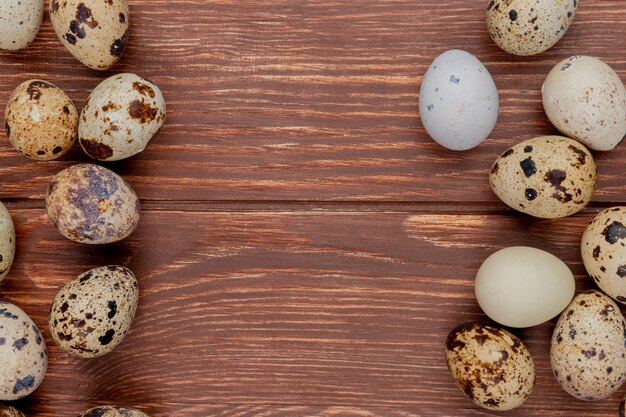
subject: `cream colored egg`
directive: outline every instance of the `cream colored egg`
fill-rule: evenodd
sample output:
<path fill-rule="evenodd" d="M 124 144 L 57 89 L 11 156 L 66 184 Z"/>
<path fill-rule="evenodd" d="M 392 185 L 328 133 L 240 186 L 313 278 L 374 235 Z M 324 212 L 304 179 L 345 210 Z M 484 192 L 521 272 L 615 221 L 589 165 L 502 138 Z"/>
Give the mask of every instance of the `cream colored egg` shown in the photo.
<path fill-rule="evenodd" d="M 36 37 L 40 29 L 44 13 L 44 0 L 0 0 L 0 49 L 15 51 L 26 48 Z"/>
<path fill-rule="evenodd" d="M 131 408 L 122 406 L 102 406 L 100 407 L 96 407 L 82 413 L 77 417 L 149 417 L 141 411 Z"/>
<path fill-rule="evenodd" d="M 13 407 L 6 405 L 4 405 L 0 404 L 0 417 L 24 417 L 23 413 L 20 412 L 20 411 Z"/>
<path fill-rule="evenodd" d="M 10 213 L 2 203 L 0 203 L 0 281 L 2 281 L 9 273 L 14 260 L 16 248 L 16 238 L 14 225 Z"/>

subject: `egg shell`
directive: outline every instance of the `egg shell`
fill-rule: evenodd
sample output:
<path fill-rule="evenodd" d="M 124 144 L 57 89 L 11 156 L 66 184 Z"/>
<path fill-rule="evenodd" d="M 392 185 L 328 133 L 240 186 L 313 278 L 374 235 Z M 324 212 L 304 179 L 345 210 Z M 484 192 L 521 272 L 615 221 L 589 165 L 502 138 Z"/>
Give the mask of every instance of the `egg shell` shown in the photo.
<path fill-rule="evenodd" d="M 573 21 L 578 7 L 579 0 L 493 0 L 488 2 L 487 11 L 487 27 L 493 41 L 503 50 L 512 54 L 525 56 L 538 54 L 551 48 L 563 37 Z"/>
<path fill-rule="evenodd" d="M 47 352 L 45 342 L 38 328 L 26 313 L 16 306 L 7 302 L 0 301 L 0 401 L 13 401 L 24 397 L 35 391 L 44 379 L 47 368 Z"/>
<path fill-rule="evenodd" d="M 14 260 L 16 248 L 16 243 L 15 230 L 13 222 L 9 212 L 4 205 L 0 202 L 0 281 L 2 281 L 9 273 Z"/>
<path fill-rule="evenodd" d="M 437 143 L 449 149 L 459 151 L 471 149 L 479 144 L 490 135 L 496 124 L 499 110 L 499 98 L 496 86 L 489 72 L 477 58 L 468 52 L 457 50 L 450 50 L 438 56 L 430 66 L 424 76 L 420 90 L 419 103 L 420 118 L 426 131 Z"/>
<path fill-rule="evenodd" d="M 626 134 L 626 89 L 620 78 L 612 68 L 597 58 L 585 56 L 574 56 L 560 62 L 549 73 L 542 87 L 543 104 L 546 114 L 554 126 L 565 135 L 581 142 L 592 150 L 603 151 L 614 149 L 623 139 Z"/>
<path fill-rule="evenodd" d="M 5 127 L 7 135 L 13 147 L 21 153 L 30 158 L 37 160 L 44 161 L 56 159 L 69 151 L 75 142 L 77 134 L 78 118 L 78 113 L 71 99 L 58 87 L 48 82 L 41 80 L 28 80 L 17 87 L 12 94 L 5 109 Z"/>
<path fill-rule="evenodd" d="M 0 417 L 24 417 L 23 413 L 20 412 L 20 411 L 13 407 L 5 405 L 0 404 Z"/>
<path fill-rule="evenodd" d="M 540 218 L 562 218 L 573 214 L 583 209 L 593 197 L 597 182 L 597 166 L 590 152 L 581 144 L 571 139 L 559 136 L 542 136 L 519 143 L 506 151 L 495 161 L 490 174 L 490 184 L 494 192 L 502 201 L 515 210 Z"/>
<path fill-rule="evenodd" d="M 166 105 L 162 94 L 158 87 L 151 82 L 131 73 L 125 73 L 113 76 L 105 80 L 94 89 L 88 99 L 82 111 L 79 123 L 79 141 L 84 151 L 92 158 L 103 161 L 116 161 L 130 157 L 144 150 L 150 141 L 163 125 L 166 117 Z"/>
<path fill-rule="evenodd" d="M 557 380 L 566 392 L 579 399 L 589 401 L 602 399 L 610 395 L 620 387 L 626 378 L 626 323 L 616 303 L 600 291 L 591 290 L 577 295 L 558 320 L 552 336 L 550 353 L 552 369 Z"/>
<path fill-rule="evenodd" d="M 0 49 L 15 51 L 26 48 L 36 37 L 40 29 L 42 23 L 44 12 L 44 0 L 2 0 L 0 3 Z"/>
<path fill-rule="evenodd" d="M 102 406 L 100 407 L 93 408 L 80 414 L 79 417 L 149 417 L 141 411 L 131 408 L 122 406 Z"/>
<path fill-rule="evenodd" d="M 485 260 L 478 271 L 475 282 L 475 291 L 478 303 L 487 316 L 496 322 L 509 327 L 524 328 L 539 325 L 557 316 L 568 306 L 575 294 L 575 279 L 567 265 L 550 253 L 531 247 L 518 246 L 499 250 Z"/>
<path fill-rule="evenodd" d="M 118 62 L 122 55 L 129 39 L 130 19 L 128 0 L 50 0 L 49 5 L 50 16 L 53 28 L 61 42 L 70 53 L 84 65 L 95 70 L 105 70 L 111 68 Z"/>
<path fill-rule="evenodd" d="M 49 330 L 54 341 L 66 352 L 78 357 L 89 358 L 101 356 L 112 351 L 122 342 L 134 319 L 138 302 L 139 293 L 137 280 L 130 270 L 121 266 L 107 266 L 90 270 L 69 283 L 60 290 L 54 300 L 49 317 Z"/>
<path fill-rule="evenodd" d="M 53 178 L 49 184 L 46 196 L 46 205 L 48 216 L 60 233 L 69 239 L 78 242 L 88 244 L 103 244 L 118 241 L 127 237 L 134 231 L 139 221 L 140 205 L 137 195 L 128 183 L 109 169 L 91 164 L 79 164 L 68 168 L 62 171 Z"/>
<path fill-rule="evenodd" d="M 533 391 L 535 379 L 535 368 L 534 361 L 529 351 L 519 339 L 507 331 L 492 326 L 475 323 L 465 323 L 454 328 L 449 334 L 446 341 L 446 361 L 453 378 L 465 395 L 477 405 L 485 409 L 503 411 L 514 409 L 523 404 Z"/>

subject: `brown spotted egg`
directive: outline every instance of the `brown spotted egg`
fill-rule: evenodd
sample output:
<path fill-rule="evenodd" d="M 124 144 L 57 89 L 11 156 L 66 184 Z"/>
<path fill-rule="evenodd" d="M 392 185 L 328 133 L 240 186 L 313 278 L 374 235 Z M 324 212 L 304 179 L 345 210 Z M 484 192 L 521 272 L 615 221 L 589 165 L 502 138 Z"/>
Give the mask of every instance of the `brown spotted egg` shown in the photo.
<path fill-rule="evenodd" d="M 109 169 L 91 164 L 79 164 L 63 170 L 52 179 L 48 187 L 46 198 L 46 205 L 48 216 L 60 233 L 69 239 L 77 242 L 89 244 L 103 244 L 118 241 L 127 237 L 133 232 L 139 222 L 140 204 L 137 195 L 127 182 Z"/>
<path fill-rule="evenodd" d="M 620 302 L 626 304 L 626 207 L 613 207 L 600 212 L 588 225 L 583 235 L 581 243 L 581 253 L 584 264 L 588 273 L 606 294 Z"/>
<path fill-rule="evenodd" d="M 2 281 L 8 274 L 13 263 L 16 247 L 16 243 L 15 230 L 13 222 L 9 212 L 4 205 L 0 202 L 0 281 Z"/>
<path fill-rule="evenodd" d="M 519 143 L 502 154 L 491 168 L 490 183 L 494 192 L 502 201 L 515 210 L 540 218 L 559 218 L 571 215 L 581 210 L 589 203 L 596 189 L 597 175 L 597 167 L 590 152 L 581 144 L 571 139 L 559 136 L 542 136 Z"/>
<path fill-rule="evenodd" d="M 20 411 L 13 407 L 5 405 L 0 404 L 0 417 L 24 417 L 23 413 L 20 412 Z"/>
<path fill-rule="evenodd" d="M 592 401 L 604 398 L 617 391 L 626 378 L 626 322 L 617 304 L 611 299 L 599 291 L 591 290 L 577 295 L 560 316 L 553 333 L 550 350 L 552 370 L 557 380 L 566 392 L 578 399 Z"/>
<path fill-rule="evenodd" d="M 138 410 L 127 407 L 121 406 L 103 406 L 99 407 L 95 407 L 82 413 L 77 417 L 149 417 L 142 412 Z"/>
<path fill-rule="evenodd" d="M 466 323 L 456 327 L 449 333 L 446 343 L 446 360 L 451 374 L 458 386 L 465 394 L 471 400 L 477 405 L 486 409 L 502 411 L 513 409 L 523 404 L 530 395 L 534 387 L 535 377 L 535 368 L 534 361 L 529 351 L 519 339 L 505 330 L 490 326 L 474 323 Z"/>
<path fill-rule="evenodd" d="M 81 275 L 61 289 L 55 298 L 49 315 L 49 330 L 53 339 L 64 351 L 78 357 L 89 358 L 101 356 L 113 350 L 122 342 L 134 319 L 138 301 L 138 284 L 136 278 L 129 269 L 121 266 L 107 266 L 93 269 Z"/>
<path fill-rule="evenodd" d="M 0 301 L 0 401 L 13 401 L 24 397 L 35 391 L 44 379 L 47 368 L 47 352 L 45 342 L 38 328 L 26 313 L 16 306 L 7 302 Z"/>
<path fill-rule="evenodd" d="M 89 97 L 82 111 L 78 127 L 79 137 L 79 142 L 84 151 L 92 158 L 103 161 L 116 161 L 130 157 L 144 150 L 150 141 L 163 125 L 166 117 L 166 106 L 162 93 L 155 84 L 134 74 L 125 73 L 113 76 L 105 80 L 96 87 Z"/>
<path fill-rule="evenodd" d="M 512 54 L 525 56 L 537 54 L 546 51 L 556 44 L 564 35 L 574 19 L 578 6 L 578 0 L 490 0 L 487 7 L 487 24 L 490 35 L 493 40 L 501 49 Z"/>
<path fill-rule="evenodd" d="M 44 0 L 2 0 L 0 3 L 0 49 L 11 50 L 18 50 L 26 48 L 36 37 L 40 29 L 44 13 Z"/>
<path fill-rule="evenodd" d="M 128 0 L 50 0 L 49 7 L 51 21 L 55 32 L 62 43 L 74 57 L 87 67 L 98 70 L 106 70 L 114 66 L 120 59 L 128 42 L 130 21 Z"/>
<path fill-rule="evenodd" d="M 5 126 L 7 135 L 13 147 L 21 153 L 30 158 L 42 161 L 52 160 L 61 156 L 71 149 L 76 140 L 78 121 L 78 113 L 71 99 L 61 89 L 50 83 L 40 80 L 29 80 L 19 85 L 14 91 L 9 99 L 5 112 Z"/>

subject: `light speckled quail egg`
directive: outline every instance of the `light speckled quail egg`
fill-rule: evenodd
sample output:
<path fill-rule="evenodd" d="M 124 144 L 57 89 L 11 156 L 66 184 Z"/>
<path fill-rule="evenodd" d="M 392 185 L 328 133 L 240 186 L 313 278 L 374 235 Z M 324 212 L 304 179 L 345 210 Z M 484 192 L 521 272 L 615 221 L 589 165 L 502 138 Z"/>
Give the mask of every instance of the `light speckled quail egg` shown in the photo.
<path fill-rule="evenodd" d="M 151 82 L 131 73 L 125 73 L 113 76 L 105 80 L 96 87 L 89 97 L 82 111 L 79 123 L 79 142 L 84 151 L 92 158 L 103 161 L 116 161 L 130 157 L 144 150 L 148 143 L 164 124 L 166 113 L 166 105 L 162 94 L 158 87 Z"/>
<path fill-rule="evenodd" d="M 36 37 L 40 29 L 44 13 L 44 0 L 2 0 L 0 3 L 0 49 L 15 51 L 26 48 Z"/>
<path fill-rule="evenodd" d="M 8 274 L 13 263 L 16 247 L 15 228 L 9 212 L 4 205 L 0 202 L 0 281 L 2 281 Z"/>
<path fill-rule="evenodd" d="M 500 48 L 509 53 L 524 56 L 537 54 L 546 51 L 556 44 L 564 35 L 574 19 L 578 6 L 579 0 L 493 0 L 488 2 L 487 13 L 487 24 L 490 35 L 493 40 Z"/>
<path fill-rule="evenodd" d="M 78 357 L 89 358 L 101 356 L 113 350 L 122 342 L 134 319 L 138 301 L 138 287 L 137 280 L 129 269 L 121 266 L 107 266 L 93 269 L 81 275 L 61 289 L 55 298 L 49 315 L 49 330 L 54 341 L 66 352 Z"/>
<path fill-rule="evenodd" d="M 600 212 L 588 225 L 583 235 L 581 243 L 581 253 L 584 264 L 588 273 L 602 290 L 611 297 L 622 303 L 626 303 L 626 207 L 613 207 Z"/>
<path fill-rule="evenodd" d="M 589 203 L 596 189 L 597 177 L 597 167 L 590 152 L 581 144 L 571 139 L 559 136 L 542 136 L 519 143 L 502 154 L 491 168 L 490 183 L 494 192 L 502 201 L 515 210 L 540 218 L 559 218 L 571 215 L 581 210 Z"/>
<path fill-rule="evenodd" d="M 534 387 L 535 377 L 535 368 L 534 361 L 529 351 L 519 339 L 505 330 L 491 326 L 474 323 L 465 323 L 454 328 L 449 334 L 446 341 L 446 361 L 453 378 L 465 395 L 477 405 L 486 409 L 502 411 L 510 410 L 522 405 L 530 395 Z"/>
<path fill-rule="evenodd" d="M 0 417 L 24 417 L 23 413 L 20 412 L 20 411 L 13 407 L 5 405 L 0 404 Z"/>
<path fill-rule="evenodd" d="M 553 333 L 550 352 L 552 369 L 557 380 L 566 392 L 579 399 L 592 401 L 601 399 L 610 395 L 620 387 L 626 378 L 626 323 L 616 303 L 600 291 L 592 290 L 577 295 L 559 318 Z"/>
<path fill-rule="evenodd" d="M 55 159 L 61 156 L 71 149 L 76 139 L 78 122 L 78 113 L 72 101 L 67 94 L 53 84 L 40 80 L 30 80 L 21 84 L 15 89 L 10 98 L 5 111 L 5 127 L 7 135 L 13 147 L 21 153 L 33 159 L 43 161 Z"/>
<path fill-rule="evenodd" d="M 535 248 L 519 246 L 499 250 L 485 260 L 478 271 L 475 282 L 475 291 L 478 302 L 483 311 L 493 320 L 508 327 L 523 328 L 534 326 L 545 322 L 555 317 L 565 309 L 574 297 L 575 289 L 575 279 L 569 268 L 560 259 L 549 253 Z"/>
<path fill-rule="evenodd" d="M 100 407 L 93 408 L 80 414 L 78 417 L 149 417 L 141 411 L 131 408 L 122 406 L 102 406 Z"/>
<path fill-rule="evenodd" d="M 105 70 L 114 66 L 120 59 L 128 41 L 130 20 L 128 0 L 50 0 L 49 10 L 53 28 L 62 43 L 74 57 L 87 67 L 98 70 Z"/>
<path fill-rule="evenodd" d="M 133 232 L 139 222 L 140 204 L 137 195 L 128 183 L 109 169 L 91 164 L 80 164 L 68 168 L 62 171 L 53 178 L 48 187 L 46 198 L 46 205 L 48 216 L 60 233 L 73 241 L 89 244 L 103 244 L 118 241 L 127 237 Z"/>
<path fill-rule="evenodd" d="M 599 59 L 586 56 L 574 56 L 560 62 L 549 73 L 542 87 L 543 104 L 546 114 L 554 126 L 565 135 L 579 141 L 593 150 L 604 151 L 613 149 L 621 142 L 626 134 L 626 88 L 614 70 Z"/>
<path fill-rule="evenodd" d="M 47 352 L 45 343 L 38 328 L 26 313 L 16 306 L 7 302 L 0 301 L 0 401 L 10 401 L 20 399 L 34 392 L 44 379 L 47 368 Z"/>
<path fill-rule="evenodd" d="M 423 79 L 420 91 L 419 102 L 420 117 L 427 132 L 437 143 L 449 149 L 458 151 L 471 149 L 486 139 L 494 128 L 498 117 L 499 107 L 499 95 L 492 77 L 482 63 L 472 54 L 459 50 L 450 50 L 437 57 L 429 67 Z"/>

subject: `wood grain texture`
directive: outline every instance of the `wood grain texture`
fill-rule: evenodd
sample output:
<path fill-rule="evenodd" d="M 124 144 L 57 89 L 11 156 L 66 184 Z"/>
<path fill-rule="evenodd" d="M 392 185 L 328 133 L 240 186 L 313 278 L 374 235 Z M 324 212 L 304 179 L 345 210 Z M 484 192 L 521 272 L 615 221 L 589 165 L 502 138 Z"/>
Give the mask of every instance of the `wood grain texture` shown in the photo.
<path fill-rule="evenodd" d="M 622 0 L 583 0 L 573 26 L 557 46 L 540 56 L 523 58 L 507 55 L 490 42 L 484 23 L 485 1 L 449 0 L 321 1 L 279 0 L 131 0 L 132 30 L 129 47 L 119 65 L 104 74 L 83 68 L 63 48 L 52 31 L 48 16 L 35 43 L 21 53 L 0 52 L 0 104 L 26 78 L 44 78 L 67 90 L 79 109 L 91 90 L 106 76 L 131 70 L 156 82 L 164 92 L 169 111 L 167 124 L 145 152 L 129 160 L 106 165 L 127 178 L 141 197 L 144 209 L 139 228 L 127 241 L 105 247 L 80 246 L 61 238 L 45 216 L 43 199 L 49 178 L 67 166 L 88 160 L 78 147 L 57 162 L 33 163 L 15 152 L 0 133 L 0 197 L 13 214 L 18 234 L 18 255 L 9 277 L 0 284 L 0 298 L 19 304 L 43 330 L 50 349 L 50 373 L 37 393 L 16 404 L 30 417 L 73 416 L 92 406 L 115 403 L 139 407 L 153 417 L 349 417 L 478 417 L 496 414 L 475 408 L 454 385 L 443 359 L 443 342 L 450 328 L 466 320 L 485 320 L 473 296 L 473 276 L 484 258 L 501 247 L 520 244 L 544 248 L 564 260 L 576 274 L 578 289 L 591 287 L 578 254 L 583 227 L 601 207 L 626 203 L 625 146 L 596 156 L 600 172 L 600 185 L 591 207 L 574 217 L 556 221 L 537 220 L 508 211 L 490 191 L 487 179 L 491 164 L 502 151 L 525 138 L 556 132 L 542 112 L 540 86 L 551 67 L 566 56 L 584 54 L 601 57 L 626 80 L 626 6 Z M 69 280 L 89 268 L 115 263 L 129 266 L 140 279 L 141 297 L 137 320 L 124 343 L 111 354 L 96 360 L 73 360 L 54 347 L 47 332 L 47 314 L 55 293 Z M 418 118 L 418 93 L 423 73 L 436 55 L 450 48 L 466 49 L 479 57 L 491 71 L 502 95 L 500 120 L 490 139 L 474 150 L 462 154 L 443 150 L 428 138 Z M 536 358 L 538 379 L 535 393 L 523 407 L 507 416 L 616 416 L 619 393 L 600 403 L 576 402 L 561 390 L 552 376 L 547 358 L 553 322 L 517 332 Z"/>

